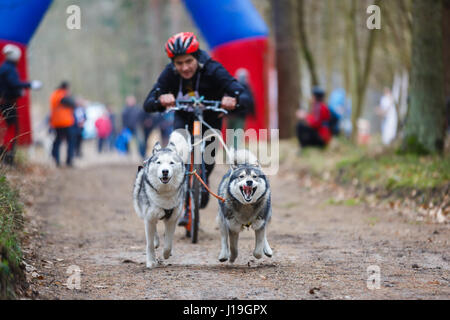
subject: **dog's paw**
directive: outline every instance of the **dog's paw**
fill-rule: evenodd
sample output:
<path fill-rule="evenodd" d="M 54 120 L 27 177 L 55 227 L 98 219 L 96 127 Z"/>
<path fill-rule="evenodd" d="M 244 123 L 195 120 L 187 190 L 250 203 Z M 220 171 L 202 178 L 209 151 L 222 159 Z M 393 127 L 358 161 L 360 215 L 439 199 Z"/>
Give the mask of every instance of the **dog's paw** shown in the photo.
<path fill-rule="evenodd" d="M 262 252 L 254 250 L 256 251 L 253 252 L 253 256 L 257 259 L 261 259 L 262 257 Z"/>
<path fill-rule="evenodd" d="M 227 252 L 222 252 L 220 253 L 218 258 L 220 262 L 224 262 L 228 260 L 229 258 L 229 253 Z"/>
<path fill-rule="evenodd" d="M 168 259 L 171 255 L 171 250 L 169 249 L 165 249 L 163 253 L 163 255 L 164 259 Z"/>
<path fill-rule="evenodd" d="M 270 248 L 268 249 L 264 249 L 264 253 L 267 257 L 271 258 L 273 254 L 273 252 Z"/>
<path fill-rule="evenodd" d="M 147 261 L 146 266 L 148 267 L 146 268 L 152 269 L 156 267 L 157 266 L 157 262 L 155 261 Z"/>
<path fill-rule="evenodd" d="M 219 261 L 222 262 L 224 262 L 228 260 L 229 259 L 228 255 L 220 255 L 219 257 Z"/>

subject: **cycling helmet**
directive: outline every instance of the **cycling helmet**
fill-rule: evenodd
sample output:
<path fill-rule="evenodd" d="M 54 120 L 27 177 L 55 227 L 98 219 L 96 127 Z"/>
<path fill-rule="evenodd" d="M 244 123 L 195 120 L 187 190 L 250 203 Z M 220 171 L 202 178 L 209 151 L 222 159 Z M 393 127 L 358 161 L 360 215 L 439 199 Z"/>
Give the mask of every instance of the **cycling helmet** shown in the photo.
<path fill-rule="evenodd" d="M 167 54 L 169 58 L 173 59 L 177 56 L 187 54 L 194 54 L 198 51 L 199 47 L 199 43 L 195 35 L 191 32 L 182 32 L 176 34 L 169 38 L 165 45 L 165 49 Z"/>

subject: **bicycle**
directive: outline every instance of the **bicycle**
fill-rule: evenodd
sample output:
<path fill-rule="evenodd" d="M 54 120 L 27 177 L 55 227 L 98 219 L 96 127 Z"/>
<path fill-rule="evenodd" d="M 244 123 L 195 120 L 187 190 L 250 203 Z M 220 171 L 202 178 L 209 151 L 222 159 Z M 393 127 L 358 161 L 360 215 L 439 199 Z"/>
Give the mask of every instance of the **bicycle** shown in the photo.
<path fill-rule="evenodd" d="M 189 221 L 186 227 L 186 236 L 191 238 L 192 243 L 198 243 L 198 236 L 200 217 L 199 213 L 200 201 L 200 178 L 204 181 L 206 180 L 205 163 L 203 157 L 203 153 L 205 149 L 205 139 L 202 138 L 202 124 L 212 129 L 203 119 L 203 112 L 207 110 L 228 114 L 227 110 L 220 108 L 221 101 L 207 100 L 203 97 L 197 98 L 193 97 L 189 100 L 181 99 L 176 100 L 176 105 L 165 112 L 182 111 L 193 113 L 196 119 L 194 121 L 191 136 L 192 147 L 190 153 L 190 164 L 186 164 L 189 177 L 186 181 L 187 185 L 187 190 L 185 202 L 185 209 L 188 213 Z M 197 159 L 201 159 L 200 163 L 195 163 Z M 198 179 L 193 179 L 195 174 Z M 202 173 L 200 177 L 197 172 Z"/>

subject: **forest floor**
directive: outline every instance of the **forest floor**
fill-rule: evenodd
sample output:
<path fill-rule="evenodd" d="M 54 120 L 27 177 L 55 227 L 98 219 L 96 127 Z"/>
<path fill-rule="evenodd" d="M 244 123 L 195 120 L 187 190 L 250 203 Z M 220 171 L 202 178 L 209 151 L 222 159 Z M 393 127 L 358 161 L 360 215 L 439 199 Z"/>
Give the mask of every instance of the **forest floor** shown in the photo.
<path fill-rule="evenodd" d="M 418 220 L 389 208 L 360 203 L 342 204 L 329 200 L 334 196 L 327 187 L 319 184 L 312 188 L 290 161 L 282 161 L 277 175 L 269 176 L 272 189 L 273 216 L 268 228 L 268 240 L 274 252 L 273 258 L 264 257 L 258 260 L 253 257 L 254 233 L 246 230 L 240 235 L 238 257 L 234 264 L 219 262 L 220 234 L 215 221 L 218 206 L 217 201 L 211 200 L 207 208 L 201 211 L 201 227 L 198 244 L 193 244 L 185 236 L 184 228 L 177 227 L 172 255 L 167 261 L 162 258 L 162 248 L 157 249 L 160 266 L 151 270 L 145 267 L 145 237 L 143 221 L 134 213 L 131 194 L 139 159 L 107 155 L 96 156 L 93 145 L 87 144 L 84 158 L 77 161 L 74 168 L 56 168 L 47 160 L 37 164 L 27 164 L 27 170 L 10 172 L 9 176 L 19 187 L 26 206 L 27 227 L 23 250 L 31 296 L 38 299 L 377 299 L 450 299 L 450 225 Z M 211 179 L 212 190 L 216 190 L 226 167 L 217 165 Z M 380 286 L 371 290 L 367 280 L 374 276 L 369 270 L 379 270 Z M 79 289 L 70 286 L 74 270 L 79 270 Z M 158 231 L 163 234 L 163 225 L 159 224 Z"/>

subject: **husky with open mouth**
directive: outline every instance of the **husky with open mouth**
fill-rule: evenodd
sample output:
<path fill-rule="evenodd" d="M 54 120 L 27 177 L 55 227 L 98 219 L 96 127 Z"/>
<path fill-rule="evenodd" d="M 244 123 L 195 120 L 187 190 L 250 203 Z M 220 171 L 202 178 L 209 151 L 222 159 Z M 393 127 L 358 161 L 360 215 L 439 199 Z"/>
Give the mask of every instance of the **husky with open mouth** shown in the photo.
<path fill-rule="evenodd" d="M 171 254 L 173 236 L 177 222 L 183 210 L 184 198 L 186 192 L 185 173 L 186 171 L 184 162 L 180 153 L 180 146 L 173 143 L 181 138 L 173 133 L 166 148 L 162 148 L 158 141 L 153 149 L 152 156 L 144 162 L 143 166 L 139 167 L 134 186 L 133 198 L 135 211 L 144 220 L 147 245 L 146 250 L 147 255 L 146 264 L 148 268 L 153 268 L 158 264 L 155 255 L 155 250 L 159 245 L 159 240 L 156 227 L 158 221 L 163 220 L 165 224 L 164 243 L 164 248 L 163 255 L 165 259 L 169 258 Z"/>
<path fill-rule="evenodd" d="M 266 237 L 266 229 L 271 217 L 271 196 L 269 183 L 261 168 L 256 161 L 254 156 L 247 157 L 245 161 L 241 161 L 238 156 L 244 154 L 246 154 L 238 151 L 235 155 L 235 163 L 223 178 L 219 186 L 219 195 L 225 199 L 225 203 L 219 200 L 219 209 L 217 220 L 221 233 L 221 251 L 219 255 L 219 261 L 224 262 L 228 260 L 233 263 L 238 255 L 238 243 L 239 233 L 246 227 L 250 227 L 255 231 L 256 242 L 253 254 L 255 258 L 260 259 L 264 253 L 269 258 L 273 254 Z"/>

